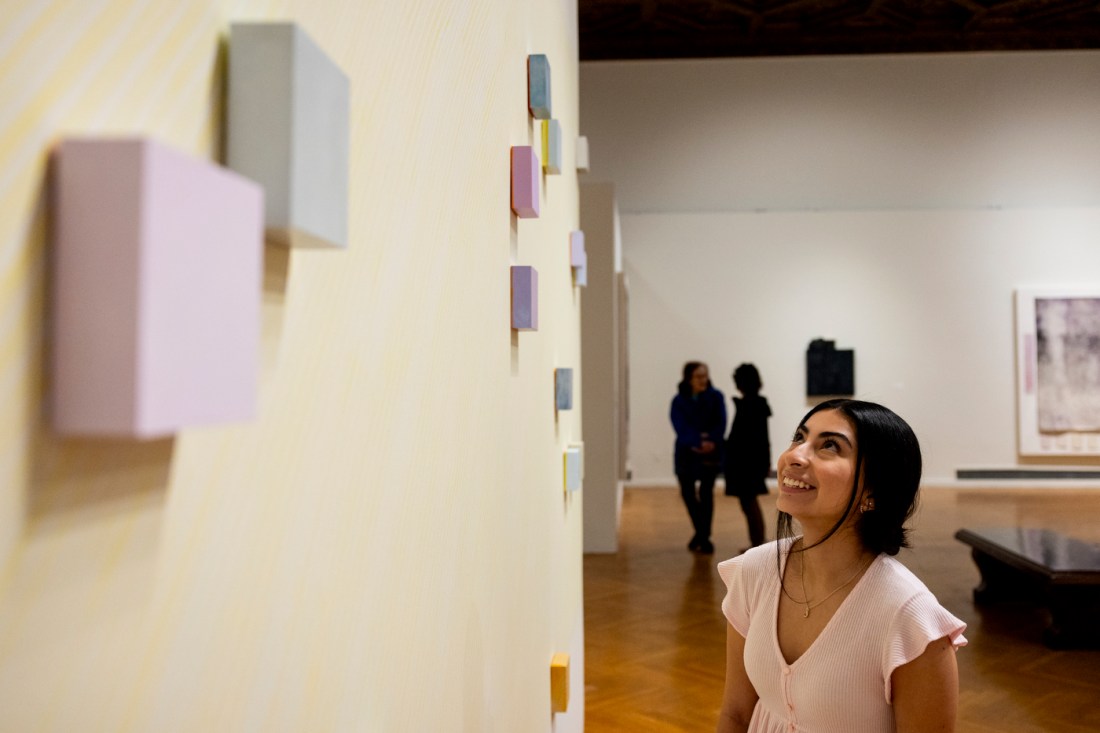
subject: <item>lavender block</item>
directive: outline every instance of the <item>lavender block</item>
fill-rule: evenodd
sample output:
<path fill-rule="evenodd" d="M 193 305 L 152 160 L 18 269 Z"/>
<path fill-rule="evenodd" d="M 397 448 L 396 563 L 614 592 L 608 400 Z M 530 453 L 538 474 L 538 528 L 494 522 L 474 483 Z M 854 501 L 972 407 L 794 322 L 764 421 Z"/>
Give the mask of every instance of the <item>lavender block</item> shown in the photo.
<path fill-rule="evenodd" d="M 532 266 L 511 266 L 511 327 L 516 330 L 523 331 L 538 331 L 538 273 Z"/>

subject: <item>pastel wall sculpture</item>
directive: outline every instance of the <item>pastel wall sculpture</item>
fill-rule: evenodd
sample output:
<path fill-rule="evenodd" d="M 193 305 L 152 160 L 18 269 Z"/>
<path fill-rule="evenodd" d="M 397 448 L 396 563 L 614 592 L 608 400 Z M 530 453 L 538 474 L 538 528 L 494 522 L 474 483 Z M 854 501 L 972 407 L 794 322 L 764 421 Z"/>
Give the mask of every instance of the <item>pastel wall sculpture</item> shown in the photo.
<path fill-rule="evenodd" d="M 542 121 L 542 150 L 544 170 L 549 174 L 560 174 L 562 165 L 561 121 L 554 119 Z"/>
<path fill-rule="evenodd" d="M 543 54 L 533 54 L 528 56 L 528 83 L 529 99 L 528 104 L 530 114 L 537 119 L 546 120 L 552 118 L 550 65 L 547 56 Z"/>
<path fill-rule="evenodd" d="M 55 150 L 50 404 L 53 427 L 61 435 L 111 436 L 144 439 L 168 436 L 185 427 L 248 420 L 256 415 L 263 244 L 263 191 L 255 182 L 147 139 L 69 139 Z"/>
<path fill-rule="evenodd" d="M 538 275 L 536 269 L 530 266 L 511 266 L 511 327 L 516 330 L 525 331 L 538 331 Z"/>
<path fill-rule="evenodd" d="M 348 241 L 349 79 L 296 23 L 238 23 L 231 26 L 229 48 L 227 148 L 227 166 L 260 183 L 265 191 L 265 222 L 268 237 L 275 242 L 296 247 L 347 248 Z"/>
<path fill-rule="evenodd" d="M 571 446 L 564 451 L 564 482 L 566 491 L 571 492 L 581 489 L 583 460 L 580 446 Z"/>
<path fill-rule="evenodd" d="M 518 218 L 538 218 L 540 209 L 539 178 L 539 162 L 533 146 L 512 146 L 511 151 L 511 208 Z"/>
<path fill-rule="evenodd" d="M 589 144 L 586 136 L 579 136 L 576 141 L 575 158 L 577 171 L 581 173 L 587 173 L 590 167 L 589 154 Z"/>
<path fill-rule="evenodd" d="M 551 709 L 553 713 L 567 712 L 569 701 L 569 674 L 570 656 L 565 653 L 554 653 L 551 662 Z"/>
<path fill-rule="evenodd" d="M 556 409 L 561 410 L 571 410 L 573 406 L 573 368 L 555 368 L 555 399 Z"/>
<path fill-rule="evenodd" d="M 587 255 L 585 245 L 584 231 L 579 230 L 575 230 L 570 233 L 570 264 L 573 272 L 575 284 L 584 288 L 587 284 Z"/>

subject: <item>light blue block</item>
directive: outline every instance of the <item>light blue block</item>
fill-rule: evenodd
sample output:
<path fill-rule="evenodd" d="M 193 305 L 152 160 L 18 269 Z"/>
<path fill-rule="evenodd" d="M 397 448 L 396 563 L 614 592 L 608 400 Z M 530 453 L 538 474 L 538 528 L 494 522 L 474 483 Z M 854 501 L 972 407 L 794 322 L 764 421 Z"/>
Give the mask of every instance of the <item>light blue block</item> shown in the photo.
<path fill-rule="evenodd" d="M 555 371 L 555 401 L 557 410 L 571 410 L 573 406 L 573 368 L 557 368 Z"/>
<path fill-rule="evenodd" d="M 542 121 L 543 162 L 544 170 L 549 174 L 560 174 L 562 166 L 561 121 L 554 119 Z"/>
<path fill-rule="evenodd" d="M 550 66 L 547 55 L 542 54 L 533 54 L 528 56 L 528 75 L 529 109 L 531 115 L 537 119 L 549 120 L 552 116 Z"/>
<path fill-rule="evenodd" d="M 268 239 L 294 246 L 347 248 L 347 244 L 350 114 L 350 86 L 347 76 L 296 23 L 234 23 L 230 29 L 228 87 L 227 166 L 262 185 L 265 193 L 265 223 Z"/>
<path fill-rule="evenodd" d="M 564 468 L 565 486 L 566 490 L 572 492 L 580 489 L 582 481 L 582 453 L 580 447 L 576 446 L 570 446 L 564 453 Z"/>

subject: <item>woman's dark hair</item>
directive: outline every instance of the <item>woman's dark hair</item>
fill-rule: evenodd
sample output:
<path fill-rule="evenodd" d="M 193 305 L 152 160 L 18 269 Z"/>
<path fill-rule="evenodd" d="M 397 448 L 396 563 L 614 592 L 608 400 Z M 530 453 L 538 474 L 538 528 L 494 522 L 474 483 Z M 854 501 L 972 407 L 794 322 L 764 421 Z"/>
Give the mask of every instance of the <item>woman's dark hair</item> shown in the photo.
<path fill-rule="evenodd" d="M 861 477 L 866 496 L 873 497 L 873 509 L 858 515 L 856 531 L 864 547 L 876 554 L 896 555 L 902 547 L 909 547 L 908 529 L 904 526 L 916 510 L 918 491 L 922 469 L 922 459 L 918 440 L 909 425 L 894 412 L 879 404 L 851 399 L 835 399 L 821 403 L 809 411 L 799 424 L 802 428 L 811 416 L 821 411 L 834 410 L 848 419 L 854 428 L 856 444 L 854 480 L 846 508 L 842 517 L 818 544 L 824 542 L 843 526 L 857 501 Z M 791 515 L 780 511 L 776 535 L 781 538 L 793 536 Z"/>
<path fill-rule="evenodd" d="M 746 395 L 757 395 L 762 387 L 761 379 L 757 369 L 752 363 L 743 363 L 735 369 L 732 375 L 733 380 L 737 389 Z"/>
<path fill-rule="evenodd" d="M 705 363 L 697 361 L 690 361 L 684 364 L 682 374 L 682 379 L 678 385 L 678 393 L 682 396 L 687 397 L 691 397 L 692 393 L 691 381 L 694 373 L 700 366 L 706 367 Z M 707 388 L 712 386 L 708 377 Z"/>

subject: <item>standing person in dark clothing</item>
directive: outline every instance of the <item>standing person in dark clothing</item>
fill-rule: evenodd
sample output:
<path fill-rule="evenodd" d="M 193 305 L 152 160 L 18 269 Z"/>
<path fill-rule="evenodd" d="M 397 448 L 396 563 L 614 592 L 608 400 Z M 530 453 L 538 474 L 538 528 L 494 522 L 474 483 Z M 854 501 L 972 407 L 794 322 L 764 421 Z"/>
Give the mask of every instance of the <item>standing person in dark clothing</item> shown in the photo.
<path fill-rule="evenodd" d="M 765 540 L 762 514 L 757 497 L 767 493 L 765 479 L 771 467 L 770 446 L 767 422 L 772 413 L 766 399 L 759 394 L 762 384 L 758 371 L 752 363 L 743 363 L 733 373 L 733 380 L 742 397 L 733 397 L 735 413 L 726 445 L 724 470 L 727 495 L 738 497 L 747 522 L 751 546 L 762 545 Z"/>
<path fill-rule="evenodd" d="M 670 416 L 676 435 L 674 454 L 675 469 L 683 499 L 694 528 L 694 534 L 688 545 L 689 550 L 706 554 L 715 552 L 710 539 L 714 507 L 713 488 L 722 463 L 722 446 L 726 423 L 726 413 L 723 395 L 711 385 L 707 364 L 692 361 L 685 364 L 677 396 L 672 400 Z"/>

